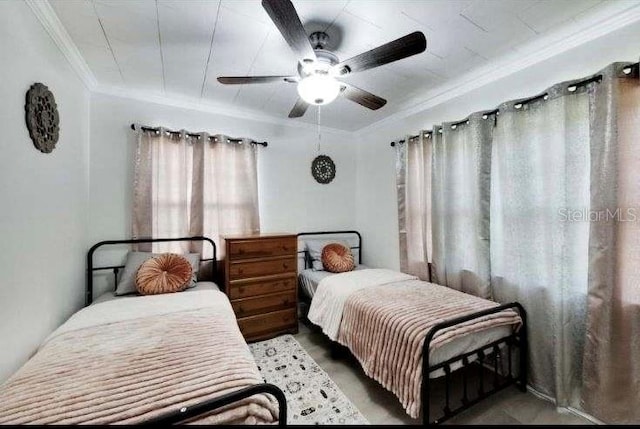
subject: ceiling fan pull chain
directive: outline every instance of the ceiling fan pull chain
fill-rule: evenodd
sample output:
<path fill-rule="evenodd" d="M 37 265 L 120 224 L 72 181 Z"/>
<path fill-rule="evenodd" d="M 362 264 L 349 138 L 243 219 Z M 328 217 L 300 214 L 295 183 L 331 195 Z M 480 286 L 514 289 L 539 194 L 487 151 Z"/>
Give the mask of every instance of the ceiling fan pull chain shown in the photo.
<path fill-rule="evenodd" d="M 317 110 L 317 126 L 318 138 L 317 151 L 318 155 L 320 153 L 321 145 L 321 131 L 320 127 L 321 113 L 321 107 L 322 106 L 318 105 Z"/>

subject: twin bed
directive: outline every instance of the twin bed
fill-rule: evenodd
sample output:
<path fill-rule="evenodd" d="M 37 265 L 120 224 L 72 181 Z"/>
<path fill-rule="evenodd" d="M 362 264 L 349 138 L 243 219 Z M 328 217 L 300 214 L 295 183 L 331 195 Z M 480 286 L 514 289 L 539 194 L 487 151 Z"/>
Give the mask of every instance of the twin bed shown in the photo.
<path fill-rule="evenodd" d="M 361 265 L 362 239 L 357 231 L 304 232 L 298 235 L 300 260 L 299 281 L 303 296 L 310 305 L 307 318 L 339 347 L 346 347 L 358 361 L 365 373 L 396 395 L 408 414 L 414 418 L 422 417 L 424 423 L 441 423 L 488 396 L 513 384 L 517 384 L 523 391 L 526 387 L 526 314 L 519 303 L 501 305 L 442 286 L 420 280 L 413 276 L 389 270 L 369 268 Z M 309 250 L 312 241 L 339 242 L 351 248 L 358 262 L 355 270 L 335 275 L 320 269 Z M 441 416 L 430 419 L 431 379 L 444 377 L 445 398 Z M 452 372 L 459 369 L 462 374 L 462 397 L 455 407 L 451 395 Z M 468 384 L 471 367 L 476 372 L 477 394 L 471 394 Z M 490 365 L 491 371 L 485 369 Z"/>
<path fill-rule="evenodd" d="M 286 403 L 284 395 L 278 387 L 264 383 L 252 355 L 240 332 L 229 301 L 213 282 L 198 282 L 195 287 L 178 293 L 143 296 L 117 296 L 110 291 L 93 300 L 93 281 L 95 272 L 109 270 L 117 276 L 123 265 L 94 267 L 94 252 L 103 247 L 157 242 L 180 241 L 209 243 L 213 249 L 213 257 L 207 260 L 215 268 L 216 249 L 214 241 L 204 237 L 173 239 L 144 239 L 101 242 L 92 247 L 88 254 L 88 276 L 85 308 L 76 313 L 44 341 L 35 355 L 0 388 L 0 423 L 23 424 L 143 424 L 194 422 L 204 424 L 239 423 L 243 424 L 272 423 L 286 424 Z"/>
<path fill-rule="evenodd" d="M 286 401 L 283 392 L 276 386 L 264 383 L 247 345 L 240 332 L 229 301 L 213 282 L 201 281 L 183 292 L 148 296 L 116 296 L 110 291 L 93 300 L 95 272 L 113 271 L 116 282 L 123 265 L 94 266 L 94 252 L 104 247 L 175 241 L 199 242 L 212 245 L 213 257 L 202 261 L 216 267 L 216 245 L 206 237 L 106 241 L 95 244 L 88 253 L 86 305 L 45 340 L 35 355 L 0 388 L 0 423 L 112 424 L 201 423 L 286 424 Z M 361 263 L 362 238 L 356 231 L 299 233 L 301 263 L 299 274 L 302 295 L 311 303 L 307 319 L 319 327 L 336 345 L 347 348 L 360 363 L 365 373 L 395 394 L 411 417 L 422 417 L 424 424 L 441 423 L 488 396 L 512 384 L 526 388 L 526 315 L 519 303 L 501 305 L 390 270 L 368 268 Z M 348 243 L 359 263 L 355 270 L 339 274 L 327 273 L 314 264 L 307 247 L 309 240 L 329 240 L 337 236 Z M 445 399 L 441 417 L 430 419 L 430 406 L 432 378 L 444 378 Z M 451 399 L 452 372 L 459 369 L 462 374 L 462 398 L 456 406 Z M 468 384 L 473 367 L 479 384 L 476 394 L 471 394 Z"/>

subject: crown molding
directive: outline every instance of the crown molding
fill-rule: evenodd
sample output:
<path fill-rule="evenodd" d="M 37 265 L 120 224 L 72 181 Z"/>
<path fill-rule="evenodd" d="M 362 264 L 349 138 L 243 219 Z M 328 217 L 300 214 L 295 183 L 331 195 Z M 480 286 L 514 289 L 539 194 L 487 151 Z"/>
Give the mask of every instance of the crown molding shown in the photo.
<path fill-rule="evenodd" d="M 575 31 L 569 26 L 560 29 L 511 54 L 465 74 L 447 83 L 431 89 L 421 96 L 421 100 L 378 121 L 353 131 L 349 131 L 325 126 L 320 127 L 321 131 L 349 136 L 371 131 L 429 109 L 541 62 L 636 22 L 640 21 L 640 2 L 617 1 L 619 2 L 605 2 L 603 7 L 590 17 L 593 22 L 585 28 Z M 317 130 L 317 125 L 294 120 L 280 118 L 251 110 L 219 105 L 197 100 L 189 100 L 109 86 L 100 85 L 75 44 L 47 0 L 25 0 L 82 81 L 91 92 L 209 113 L 304 129 Z"/>
<path fill-rule="evenodd" d="M 138 91 L 126 90 L 121 87 L 100 85 L 80 52 L 58 17 L 48 0 L 25 0 L 54 42 L 67 59 L 88 90 L 93 93 L 103 94 L 186 109 L 226 116 L 251 120 L 290 127 L 314 130 L 318 129 L 317 125 L 294 120 L 275 117 L 250 110 L 218 105 L 196 100 L 189 100 Z M 352 136 L 353 132 L 334 128 L 321 126 L 320 130 L 324 132 L 348 136 Z"/>
<path fill-rule="evenodd" d="M 50 4 L 47 0 L 24 0 L 31 9 L 60 50 L 67 59 L 88 90 L 93 90 L 97 85 L 97 80 L 86 62 Z"/>
<path fill-rule="evenodd" d="M 318 131 L 318 126 L 314 124 L 302 122 L 290 119 L 286 119 L 264 114 L 248 109 L 244 109 L 206 102 L 165 96 L 148 92 L 138 91 L 134 91 L 120 87 L 97 85 L 92 91 L 93 94 L 99 94 L 149 103 L 153 103 L 167 106 L 213 114 L 234 118 L 266 123 L 275 125 Z M 325 126 L 321 126 L 319 131 L 338 135 L 352 137 L 353 132 Z"/>
<path fill-rule="evenodd" d="M 529 46 L 508 55 L 485 66 L 472 70 L 456 79 L 432 89 L 425 93 L 423 100 L 355 131 L 359 133 L 365 133 L 429 109 L 470 92 L 558 55 L 636 22 L 640 21 L 640 2 L 636 1 L 632 5 L 628 2 L 606 2 L 602 11 L 598 11 L 592 18 L 593 22 L 585 28 L 575 31 L 568 27 L 562 27 L 554 33 L 537 40 Z"/>

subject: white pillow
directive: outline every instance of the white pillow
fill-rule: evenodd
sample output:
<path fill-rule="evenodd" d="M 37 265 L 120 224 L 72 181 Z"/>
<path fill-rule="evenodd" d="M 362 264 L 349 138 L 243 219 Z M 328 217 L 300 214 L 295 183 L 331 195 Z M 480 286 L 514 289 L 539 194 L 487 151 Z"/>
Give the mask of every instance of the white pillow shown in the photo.
<path fill-rule="evenodd" d="M 126 263 L 117 285 L 115 295 L 117 296 L 137 293 L 135 281 L 136 274 L 139 268 L 145 261 L 163 253 L 141 252 L 128 252 Z M 192 267 L 192 278 L 188 287 L 190 288 L 196 286 L 197 274 L 200 268 L 200 253 L 190 253 L 181 255 L 188 260 Z"/>
<path fill-rule="evenodd" d="M 345 247 L 352 248 L 348 242 L 340 240 L 306 240 L 305 243 L 307 251 L 311 260 L 313 270 L 318 271 L 323 271 L 325 270 L 321 260 L 321 256 L 323 248 L 327 245 L 333 243 L 338 243 L 344 245 Z M 358 261 L 355 261 L 356 266 Z"/>

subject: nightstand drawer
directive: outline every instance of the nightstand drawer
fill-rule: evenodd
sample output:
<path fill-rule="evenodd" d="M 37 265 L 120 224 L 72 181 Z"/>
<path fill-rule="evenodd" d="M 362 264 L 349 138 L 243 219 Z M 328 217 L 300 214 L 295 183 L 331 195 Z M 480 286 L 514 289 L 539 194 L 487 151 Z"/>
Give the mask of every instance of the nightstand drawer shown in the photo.
<path fill-rule="evenodd" d="M 295 276 L 290 277 L 258 282 L 254 281 L 239 281 L 231 282 L 229 295 L 230 299 L 234 299 L 243 298 L 272 293 L 287 291 L 295 291 L 297 284 L 297 280 Z"/>
<path fill-rule="evenodd" d="M 289 255 L 297 253 L 297 241 L 295 237 L 286 237 L 284 238 L 262 239 L 256 240 L 234 241 L 229 244 L 229 256 L 233 259 L 258 258 L 259 257 Z"/>
<path fill-rule="evenodd" d="M 228 275 L 230 280 L 235 280 L 255 277 L 288 273 L 295 273 L 297 270 L 296 259 L 294 255 L 293 257 L 286 257 L 253 261 L 246 261 L 229 264 L 229 271 Z"/>
<path fill-rule="evenodd" d="M 238 324 L 245 339 L 257 338 L 277 332 L 289 329 L 296 330 L 297 326 L 297 308 L 292 309 L 277 311 L 265 314 L 247 317 L 238 319 Z"/>
<path fill-rule="evenodd" d="M 246 298 L 232 301 L 232 306 L 237 317 L 239 318 L 280 310 L 289 309 L 296 306 L 296 292 L 294 291 L 265 295 L 253 298 Z"/>

